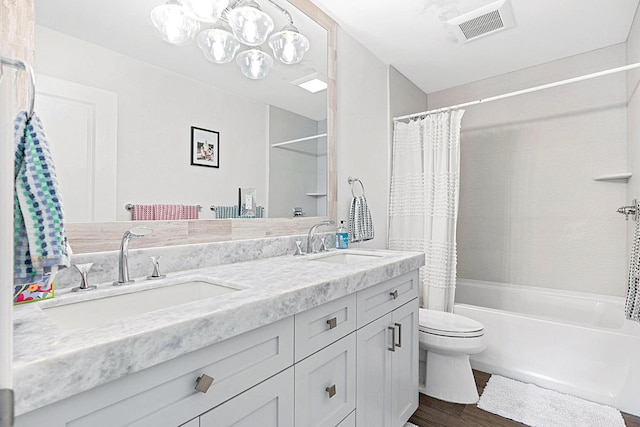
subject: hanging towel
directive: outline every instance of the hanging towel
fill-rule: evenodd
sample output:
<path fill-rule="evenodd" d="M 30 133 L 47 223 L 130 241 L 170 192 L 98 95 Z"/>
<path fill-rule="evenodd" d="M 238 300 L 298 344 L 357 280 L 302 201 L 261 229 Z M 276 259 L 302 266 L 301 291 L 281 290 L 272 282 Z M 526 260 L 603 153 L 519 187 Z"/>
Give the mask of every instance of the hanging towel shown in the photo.
<path fill-rule="evenodd" d="M 198 219 L 199 215 L 199 210 L 197 205 L 160 204 L 153 204 L 149 205 L 141 204 L 134 204 L 132 207 L 132 220 L 185 220 Z"/>
<path fill-rule="evenodd" d="M 631 320 L 640 321 L 640 215 L 636 214 L 635 230 L 629 264 L 628 290 L 625 307 L 625 314 L 627 318 Z"/>
<path fill-rule="evenodd" d="M 374 238 L 374 229 L 370 211 L 367 204 L 366 198 L 363 193 L 362 195 L 352 197 L 349 220 L 349 238 L 350 242 L 356 242 L 370 240 Z"/>
<path fill-rule="evenodd" d="M 50 149 L 46 139 L 40 119 L 34 113 L 30 118 L 26 112 L 21 112 L 15 119 L 14 128 L 15 132 L 14 197 L 14 284 L 20 284 L 41 282 L 48 275 L 46 282 L 51 285 L 57 268 L 69 267 L 71 252 L 64 228 L 64 215 L 57 177 Z"/>

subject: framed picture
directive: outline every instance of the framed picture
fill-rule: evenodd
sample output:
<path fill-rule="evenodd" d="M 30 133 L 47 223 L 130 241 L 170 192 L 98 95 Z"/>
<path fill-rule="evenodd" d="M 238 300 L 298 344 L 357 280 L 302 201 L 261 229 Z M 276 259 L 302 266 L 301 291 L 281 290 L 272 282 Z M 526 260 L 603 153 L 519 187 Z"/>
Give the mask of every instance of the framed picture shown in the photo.
<path fill-rule="evenodd" d="M 195 127 L 191 127 L 191 165 L 219 168 L 219 132 Z"/>

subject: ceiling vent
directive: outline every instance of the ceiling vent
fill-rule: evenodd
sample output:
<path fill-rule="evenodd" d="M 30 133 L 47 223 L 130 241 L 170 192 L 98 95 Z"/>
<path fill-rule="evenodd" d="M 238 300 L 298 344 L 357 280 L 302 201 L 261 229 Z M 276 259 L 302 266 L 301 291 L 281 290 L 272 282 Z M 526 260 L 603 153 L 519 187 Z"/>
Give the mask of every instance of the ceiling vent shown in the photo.
<path fill-rule="evenodd" d="M 496 32 L 512 27 L 514 23 L 510 5 L 508 0 L 501 0 L 483 7 L 450 20 L 447 22 L 460 42 L 465 43 Z"/>

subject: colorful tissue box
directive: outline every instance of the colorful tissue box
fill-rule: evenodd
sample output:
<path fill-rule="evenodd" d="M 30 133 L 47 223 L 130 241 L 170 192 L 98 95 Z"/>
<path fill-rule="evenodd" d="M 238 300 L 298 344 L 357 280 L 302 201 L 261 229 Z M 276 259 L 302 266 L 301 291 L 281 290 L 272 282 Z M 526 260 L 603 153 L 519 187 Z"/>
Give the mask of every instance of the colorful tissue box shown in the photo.
<path fill-rule="evenodd" d="M 49 299 L 54 297 L 54 275 L 45 275 L 37 282 L 26 283 L 17 285 L 14 285 L 14 305 Z"/>

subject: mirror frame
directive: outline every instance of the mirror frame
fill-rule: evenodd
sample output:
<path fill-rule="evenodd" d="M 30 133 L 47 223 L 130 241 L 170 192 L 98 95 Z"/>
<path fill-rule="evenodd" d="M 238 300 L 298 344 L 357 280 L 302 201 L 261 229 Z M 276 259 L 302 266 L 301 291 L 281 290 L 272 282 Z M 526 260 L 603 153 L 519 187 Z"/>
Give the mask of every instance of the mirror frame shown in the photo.
<path fill-rule="evenodd" d="M 336 221 L 337 205 L 337 75 L 337 23 L 310 0 L 287 0 L 294 6 L 303 12 L 327 31 L 327 76 L 328 80 L 327 101 L 327 217 L 270 218 L 258 219 L 222 219 L 200 220 L 164 221 L 126 221 L 99 223 L 69 223 L 65 225 L 68 239 L 75 254 L 118 250 L 123 233 L 134 225 L 151 227 L 154 232 L 143 239 L 135 239 L 135 247 L 140 248 L 215 242 L 303 234 L 314 224 L 323 219 L 331 219 Z"/>

